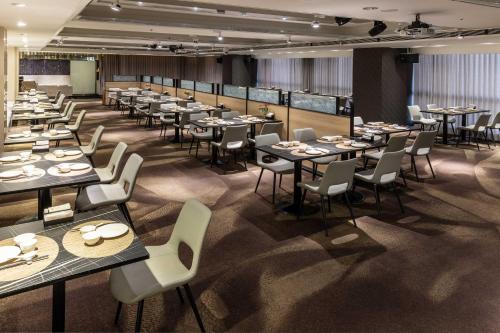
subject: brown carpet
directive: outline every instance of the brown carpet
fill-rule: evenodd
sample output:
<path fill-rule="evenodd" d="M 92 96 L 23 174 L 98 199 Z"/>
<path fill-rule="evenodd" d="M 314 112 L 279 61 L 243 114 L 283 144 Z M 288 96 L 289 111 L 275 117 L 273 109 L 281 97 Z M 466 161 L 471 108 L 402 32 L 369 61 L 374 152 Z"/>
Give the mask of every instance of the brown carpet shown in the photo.
<path fill-rule="evenodd" d="M 136 152 L 146 158 L 129 208 L 141 238 L 148 245 L 164 243 L 168 239 L 179 210 L 186 199 L 196 197 L 210 207 L 214 213 L 206 238 L 198 277 L 191 284 L 208 331 L 259 332 L 263 331 L 298 332 L 334 331 L 339 332 L 491 332 L 500 331 L 500 170 L 500 149 L 477 152 L 471 148 L 437 147 L 431 156 L 438 179 L 432 179 L 425 159 L 418 161 L 419 170 L 426 182 L 418 183 L 410 175 L 408 188 L 403 189 L 402 198 L 406 212 L 400 215 L 395 197 L 389 192 L 382 193 L 382 214 L 377 216 L 373 193 L 364 189 L 365 203 L 354 208 L 359 229 L 347 223 L 348 211 L 340 201 L 335 201 L 329 218 L 330 236 L 324 237 L 319 214 L 297 220 L 271 205 L 272 176 L 266 172 L 257 195 L 253 192 L 260 169 L 249 163 L 249 171 L 230 172 L 226 175 L 189 155 L 187 150 L 159 139 L 159 130 L 148 130 L 107 107 L 87 105 L 91 110 L 84 123 L 82 140 L 87 143 L 97 124 L 103 124 L 106 128 L 96 159 L 98 165 L 106 164 L 117 141 L 129 143 L 129 153 Z M 71 281 L 67 285 L 67 330 L 72 331 L 131 331 L 135 317 L 135 306 L 126 306 L 118 327 L 112 323 L 116 305 L 107 283 L 108 271 Z M 51 323 L 51 288 L 46 288 L 0 300 L 0 326 L 2 331 L 49 331 Z M 196 322 L 188 304 L 181 304 L 174 291 L 146 300 L 143 324 L 144 331 L 197 331 Z M 0 226 L 9 225 L 26 215 L 36 213 L 36 193 L 0 197 Z M 55 203 L 74 202 L 74 189 L 54 190 Z M 286 175 L 278 199 L 282 203 L 291 200 L 292 178 Z M 209 157 L 205 146 L 200 152 L 203 157 Z M 314 196 L 310 196 L 311 205 L 316 205 Z M 410 163 L 405 159 L 405 169 Z"/>

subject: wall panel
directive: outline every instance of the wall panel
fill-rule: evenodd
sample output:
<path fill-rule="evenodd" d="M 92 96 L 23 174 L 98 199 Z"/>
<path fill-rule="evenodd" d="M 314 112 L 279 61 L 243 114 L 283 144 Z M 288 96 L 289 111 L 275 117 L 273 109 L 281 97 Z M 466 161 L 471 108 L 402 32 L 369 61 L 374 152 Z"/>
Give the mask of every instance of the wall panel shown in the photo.
<path fill-rule="evenodd" d="M 163 92 L 168 92 L 170 96 L 175 96 L 173 97 L 177 96 L 176 89 L 175 87 L 163 86 L 162 89 Z"/>
<path fill-rule="evenodd" d="M 275 119 L 283 121 L 284 125 L 283 132 L 281 136 L 284 139 L 286 139 L 288 134 L 288 110 L 287 106 L 279 105 L 267 104 L 269 111 L 275 114 Z M 263 116 L 259 109 L 264 103 L 252 101 L 248 101 L 248 105 L 247 114 L 252 115 L 258 116 L 262 117 Z"/>
<path fill-rule="evenodd" d="M 289 139 L 293 139 L 293 129 L 302 128 L 314 128 L 317 135 L 319 137 L 326 135 L 339 135 L 350 136 L 350 117 L 332 115 L 298 109 L 290 108 L 289 113 Z"/>
<path fill-rule="evenodd" d="M 210 105 L 215 106 L 217 105 L 217 95 L 213 94 L 206 93 L 200 92 L 196 92 L 195 95 L 195 99 L 197 102 L 201 102 L 206 105 Z"/>
<path fill-rule="evenodd" d="M 160 85 L 152 83 L 151 85 L 150 83 L 151 90 L 158 93 L 162 93 L 163 91 L 163 87 Z"/>
<path fill-rule="evenodd" d="M 231 109 L 232 110 L 238 111 L 242 114 L 246 114 L 246 101 L 247 100 L 230 97 L 222 96 L 218 96 L 218 104 L 224 104 L 224 106 Z"/>

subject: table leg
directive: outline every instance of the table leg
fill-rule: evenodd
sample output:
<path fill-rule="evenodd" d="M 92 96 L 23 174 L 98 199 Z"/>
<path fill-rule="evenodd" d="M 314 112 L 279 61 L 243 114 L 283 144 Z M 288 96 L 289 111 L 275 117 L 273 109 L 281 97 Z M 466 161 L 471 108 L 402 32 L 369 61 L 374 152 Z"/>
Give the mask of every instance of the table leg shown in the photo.
<path fill-rule="evenodd" d="M 462 116 L 462 122 L 461 120 L 462 124 L 462 127 L 466 127 L 467 123 L 467 116 L 468 115 L 464 114 Z M 466 131 L 460 131 L 462 132 L 461 135 L 461 141 L 465 141 L 466 139 Z"/>
<path fill-rule="evenodd" d="M 173 142 L 177 142 L 176 143 L 180 142 L 180 136 L 179 127 L 174 126 L 174 129 L 175 133 Z M 175 124 L 179 125 L 180 123 L 180 121 L 179 112 L 175 112 Z"/>
<path fill-rule="evenodd" d="M 217 148 L 214 146 L 212 146 L 211 149 L 212 149 L 211 154 L 212 152 L 212 158 L 211 163 L 213 164 L 217 164 L 218 160 L 217 152 Z M 213 136 L 213 142 L 217 142 L 217 137 L 218 133 L 217 132 L 217 128 L 213 128 L 212 130 Z"/>
<path fill-rule="evenodd" d="M 65 332 L 65 281 L 57 283 L 53 285 L 53 296 L 52 319 L 52 332 Z"/>
<path fill-rule="evenodd" d="M 442 123 L 443 131 L 443 144 L 448 144 L 448 114 L 444 113 L 443 116 L 443 125 Z"/>
<path fill-rule="evenodd" d="M 44 209 L 50 207 L 52 204 L 51 194 L 50 189 L 43 189 L 38 191 L 38 219 L 41 220 L 43 219 L 43 213 Z"/>
<path fill-rule="evenodd" d="M 302 161 L 296 161 L 294 164 L 294 191 L 293 208 L 296 214 L 300 214 L 301 198 L 301 189 L 298 185 L 302 180 Z"/>

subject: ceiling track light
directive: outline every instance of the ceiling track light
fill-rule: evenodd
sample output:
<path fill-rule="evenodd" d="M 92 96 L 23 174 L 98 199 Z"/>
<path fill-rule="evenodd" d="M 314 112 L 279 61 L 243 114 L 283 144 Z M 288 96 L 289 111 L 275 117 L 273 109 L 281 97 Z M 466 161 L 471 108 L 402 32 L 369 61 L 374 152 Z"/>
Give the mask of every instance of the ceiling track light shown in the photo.
<path fill-rule="evenodd" d="M 122 8 L 119 2 L 119 0 L 116 0 L 118 1 L 112 3 L 110 6 L 111 10 L 118 12 L 122 10 Z"/>
<path fill-rule="evenodd" d="M 369 35 L 372 37 L 374 37 L 380 34 L 386 30 L 387 29 L 387 25 L 382 21 L 374 21 L 374 25 L 372 29 L 369 30 Z"/>
<path fill-rule="evenodd" d="M 219 40 L 217 41 L 223 41 L 224 38 L 223 37 L 221 32 L 219 32 L 218 35 L 217 39 Z"/>
<path fill-rule="evenodd" d="M 458 39 L 464 39 L 464 36 L 460 33 L 455 37 Z"/>
<path fill-rule="evenodd" d="M 290 35 L 287 40 L 287 44 L 292 44 L 292 40 Z"/>
<path fill-rule="evenodd" d="M 316 21 L 316 20 L 311 23 L 312 28 L 316 29 L 320 27 L 320 25 L 319 21 Z"/>

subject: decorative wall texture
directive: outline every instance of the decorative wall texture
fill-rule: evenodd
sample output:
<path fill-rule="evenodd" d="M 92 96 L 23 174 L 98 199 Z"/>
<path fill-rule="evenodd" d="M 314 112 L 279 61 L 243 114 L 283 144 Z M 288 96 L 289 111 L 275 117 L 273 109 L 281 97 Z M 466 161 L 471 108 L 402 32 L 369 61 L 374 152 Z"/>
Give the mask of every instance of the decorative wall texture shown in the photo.
<path fill-rule="evenodd" d="M 37 59 L 20 59 L 20 66 L 19 70 L 21 75 L 70 75 L 70 60 L 59 60 Z"/>

